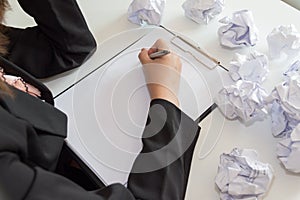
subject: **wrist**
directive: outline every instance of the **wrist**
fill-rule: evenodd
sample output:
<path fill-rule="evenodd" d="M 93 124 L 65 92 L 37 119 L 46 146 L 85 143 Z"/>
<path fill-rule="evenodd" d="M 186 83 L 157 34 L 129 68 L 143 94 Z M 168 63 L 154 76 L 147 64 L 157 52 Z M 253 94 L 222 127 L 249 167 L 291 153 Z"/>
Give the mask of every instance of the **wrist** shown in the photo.
<path fill-rule="evenodd" d="M 158 99 L 163 99 L 168 101 L 178 107 L 179 107 L 179 101 L 177 97 L 177 93 L 176 92 L 169 89 L 163 86 L 156 84 L 148 84 L 149 93 L 150 93 L 151 100 Z"/>

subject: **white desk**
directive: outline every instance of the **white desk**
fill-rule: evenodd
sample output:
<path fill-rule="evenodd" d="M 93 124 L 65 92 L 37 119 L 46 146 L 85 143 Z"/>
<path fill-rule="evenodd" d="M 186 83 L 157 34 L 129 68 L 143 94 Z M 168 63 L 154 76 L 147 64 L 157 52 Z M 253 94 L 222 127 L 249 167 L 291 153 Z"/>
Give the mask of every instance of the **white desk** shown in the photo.
<path fill-rule="evenodd" d="M 216 174 L 219 160 L 219 155 L 224 152 L 230 152 L 234 147 L 247 148 L 254 148 L 259 152 L 261 160 L 271 164 L 275 171 L 275 177 L 270 190 L 265 199 L 268 200 L 280 200 L 285 199 L 292 200 L 296 200 L 300 199 L 300 193 L 298 187 L 300 184 L 300 179 L 299 175 L 292 174 L 283 169 L 276 157 L 275 151 L 277 140 L 272 137 L 270 129 L 270 118 L 261 122 L 257 122 L 251 126 L 246 127 L 238 121 L 231 121 L 225 120 L 218 110 L 216 110 L 201 123 L 202 131 L 196 147 L 186 196 L 186 199 L 218 199 L 218 192 L 214 183 L 214 178 Z M 163 18 L 162 24 L 173 31 L 178 32 L 194 40 L 203 48 L 222 61 L 222 63 L 226 66 L 232 58 L 235 52 L 246 53 L 250 50 L 247 48 L 234 50 L 234 51 L 222 48 L 219 44 L 217 34 L 217 29 L 221 25 L 217 20 L 225 16 L 230 16 L 233 11 L 248 9 L 253 12 L 255 22 L 260 32 L 259 37 L 259 42 L 253 49 L 261 52 L 267 54 L 268 50 L 267 46 L 266 37 L 272 30 L 275 27 L 279 25 L 294 24 L 300 32 L 300 12 L 279 0 L 246 0 L 242 1 L 232 0 L 226 0 L 226 6 L 224 11 L 214 20 L 207 25 L 199 25 L 184 17 L 184 13 L 181 7 L 184 0 L 173 0 L 167 2 Z M 120 39 L 117 48 L 115 43 L 108 40 L 112 35 L 139 27 L 127 21 L 126 16 L 126 12 L 131 0 L 112 0 L 108 1 L 90 0 L 79 0 L 80 5 L 91 29 L 100 47 L 94 56 L 80 68 L 44 81 L 56 95 L 74 83 L 78 76 L 78 71 L 81 76 L 93 70 L 116 53 L 126 45 L 135 40 L 138 36 L 126 39 Z M 268 81 L 265 86 L 269 91 L 273 88 L 274 84 L 280 82 L 281 78 L 281 74 L 291 62 L 283 60 L 281 61 L 271 61 L 270 64 L 271 73 L 269 74 Z M 7 23 L 23 26 L 33 22 L 22 17 L 22 21 L 14 20 L 18 16 L 23 14 L 10 13 L 7 17 Z M 202 146 L 207 145 L 204 149 L 208 149 L 220 133 L 220 137 L 215 147 L 204 159 L 199 159 L 199 154 L 203 155 L 204 153 Z M 14 6 L 16 1 L 12 1 Z M 105 49 L 108 51 L 101 51 Z"/>

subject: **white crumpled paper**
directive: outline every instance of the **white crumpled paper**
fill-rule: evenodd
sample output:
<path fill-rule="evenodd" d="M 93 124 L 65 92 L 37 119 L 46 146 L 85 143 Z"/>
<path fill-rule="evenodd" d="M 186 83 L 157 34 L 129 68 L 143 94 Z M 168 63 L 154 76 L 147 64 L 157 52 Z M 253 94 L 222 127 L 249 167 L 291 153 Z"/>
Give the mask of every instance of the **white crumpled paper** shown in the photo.
<path fill-rule="evenodd" d="M 152 25 L 159 25 L 161 21 L 163 13 L 165 6 L 165 0 L 133 0 L 128 9 L 128 20 L 136 24 L 143 25 L 147 24 Z"/>
<path fill-rule="evenodd" d="M 227 118 L 232 119 L 238 118 L 242 120 L 242 122 L 247 123 L 251 123 L 257 120 L 263 119 L 267 115 L 267 111 L 264 106 L 265 106 L 264 98 L 267 96 L 266 92 L 261 88 L 259 84 L 251 81 L 238 80 L 235 84 L 228 86 L 224 87 L 219 93 L 216 98 L 215 101 L 221 111 Z"/>
<path fill-rule="evenodd" d="M 198 23 L 206 23 L 206 24 L 217 15 L 221 13 L 224 8 L 224 0 L 186 0 L 182 6 L 185 12 L 186 17 L 187 17 Z"/>
<path fill-rule="evenodd" d="M 263 54 L 262 54 L 255 51 L 247 55 L 236 54 L 235 59 L 233 59 L 230 63 L 229 70 L 229 74 L 234 81 L 240 80 L 253 81 L 258 83 L 262 83 L 265 80 L 268 73 L 269 72 L 268 67 L 268 57 Z"/>
<path fill-rule="evenodd" d="M 274 30 L 267 36 L 267 40 L 269 49 L 269 54 L 272 59 L 281 57 L 283 53 L 287 55 L 288 56 L 293 56 L 297 55 L 300 51 L 300 33 L 295 29 L 297 28 L 293 25 L 282 26 L 284 25 L 272 29 Z"/>
<path fill-rule="evenodd" d="M 254 46 L 258 40 L 258 30 L 254 22 L 253 16 L 251 11 L 247 10 L 243 10 L 233 13 L 233 14 L 232 18 L 226 17 L 220 20 L 221 23 L 226 24 L 226 25 L 220 27 L 218 31 L 219 38 L 221 45 L 231 48 L 241 47 L 248 46 Z"/>
<path fill-rule="evenodd" d="M 294 74 L 297 75 L 295 74 L 300 74 L 300 61 L 298 60 L 293 63 L 291 65 L 286 72 L 283 73 L 284 76 L 289 77 L 293 76 Z"/>
<path fill-rule="evenodd" d="M 218 187 L 220 191 L 220 200 L 236 200 L 247 199 L 254 200 L 261 199 L 268 190 L 271 184 L 273 177 L 273 169 L 269 164 L 263 163 L 258 160 L 258 155 L 256 151 L 251 149 L 240 149 L 234 148 L 231 153 L 227 154 L 222 154 L 220 157 L 220 161 L 217 175 L 215 179 L 215 182 Z"/>
<path fill-rule="evenodd" d="M 300 173 L 300 126 L 300 122 L 293 130 L 288 138 L 283 140 L 278 143 L 277 148 L 277 155 L 279 159 L 287 170 L 296 173 Z"/>
<path fill-rule="evenodd" d="M 266 103 L 271 104 L 271 110 L 270 112 L 272 120 L 272 134 L 276 137 L 283 137 L 291 133 L 291 132 L 300 122 L 300 74 L 292 74 L 287 80 L 275 87 L 275 88 L 272 92 L 269 97 L 265 99 Z"/>

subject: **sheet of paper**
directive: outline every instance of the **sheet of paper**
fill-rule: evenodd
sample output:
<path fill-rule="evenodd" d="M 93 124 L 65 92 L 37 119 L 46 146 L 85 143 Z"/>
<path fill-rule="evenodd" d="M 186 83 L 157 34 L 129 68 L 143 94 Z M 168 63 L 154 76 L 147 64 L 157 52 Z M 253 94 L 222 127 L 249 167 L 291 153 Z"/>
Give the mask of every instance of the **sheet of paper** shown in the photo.
<path fill-rule="evenodd" d="M 185 12 L 186 17 L 198 23 L 203 23 L 208 24 L 210 20 L 214 18 L 217 15 L 221 13 L 224 8 L 224 0 L 186 0 L 183 4 L 182 6 Z"/>
<path fill-rule="evenodd" d="M 284 137 L 291 133 L 291 132 L 300 122 L 300 100 L 299 102 L 300 96 L 300 74 L 293 72 L 291 76 L 286 77 L 287 80 L 276 86 L 275 88 L 266 100 L 267 103 L 272 105 L 270 113 L 272 120 L 272 134 L 276 137 Z"/>
<path fill-rule="evenodd" d="M 249 46 L 253 46 L 257 43 L 258 39 L 258 30 L 254 22 L 254 19 L 251 11 L 249 10 L 242 10 L 240 11 L 234 12 L 231 17 L 226 17 L 220 20 L 221 24 L 222 23 L 226 25 L 220 27 L 218 31 L 219 39 L 221 45 L 229 48 L 233 48 Z"/>
<path fill-rule="evenodd" d="M 273 29 L 271 33 L 267 36 L 267 40 L 269 48 L 269 54 L 272 59 L 280 58 L 284 54 L 291 57 L 296 55 L 299 54 L 300 50 L 300 34 L 297 30 L 295 26 L 291 24 L 292 25 L 282 25 L 277 27 Z"/>
<path fill-rule="evenodd" d="M 159 25 L 161 21 L 163 13 L 165 6 L 165 0 L 133 0 L 128 9 L 128 20 L 135 24 L 144 25 L 148 24 L 153 25 Z"/>
<path fill-rule="evenodd" d="M 142 146 L 141 141 L 141 136 L 148 112 L 150 99 L 148 93 L 141 65 L 138 59 L 138 54 L 143 47 L 150 48 L 159 37 L 169 42 L 172 53 L 177 53 L 180 57 L 183 65 L 178 97 L 180 102 L 180 106 L 183 111 L 193 119 L 195 119 L 209 107 L 213 104 L 213 97 L 222 87 L 222 82 L 217 69 L 212 70 L 204 66 L 188 54 L 182 51 L 170 42 L 174 35 L 161 28 L 157 28 L 99 69 L 81 81 L 72 88 L 64 93 L 56 99 L 56 105 L 62 110 L 68 113 L 69 121 L 69 135 L 67 139 L 68 144 L 96 174 L 100 178 L 107 184 L 118 182 L 125 183 L 129 174 L 132 165 Z"/>
<path fill-rule="evenodd" d="M 229 67 L 229 73 L 231 77 L 234 81 L 241 80 L 251 81 L 259 83 L 262 83 L 267 77 L 268 71 L 269 73 L 268 64 L 268 60 L 267 56 L 258 52 L 254 51 L 248 54 L 249 55 L 236 54 L 234 59 L 230 62 Z"/>
<path fill-rule="evenodd" d="M 290 66 L 287 71 L 282 74 L 288 78 L 294 75 L 295 74 L 300 74 L 300 61 L 298 60 L 296 61 L 290 65 Z"/>
<path fill-rule="evenodd" d="M 217 175 L 215 179 L 215 182 L 218 187 L 220 191 L 220 199 L 223 200 L 256 199 L 261 199 L 268 190 L 271 184 L 273 177 L 273 170 L 271 166 L 258 160 L 258 154 L 255 150 L 249 149 L 241 149 L 235 148 L 228 154 L 225 153 L 220 156 L 220 161 Z"/>
<path fill-rule="evenodd" d="M 300 158 L 299 160 L 300 154 L 300 122 L 293 130 L 289 137 L 286 139 L 284 139 L 278 143 L 277 148 L 277 155 L 279 159 L 287 170 L 296 173 L 300 173 Z"/>
<path fill-rule="evenodd" d="M 267 110 L 265 110 L 265 103 L 264 99 L 265 99 L 267 95 L 264 89 L 257 83 L 250 81 L 238 80 L 236 83 L 225 87 L 221 90 L 215 100 L 216 103 L 223 114 L 229 119 L 240 119 L 242 122 L 250 124 L 257 120 L 263 119 L 267 115 Z"/>

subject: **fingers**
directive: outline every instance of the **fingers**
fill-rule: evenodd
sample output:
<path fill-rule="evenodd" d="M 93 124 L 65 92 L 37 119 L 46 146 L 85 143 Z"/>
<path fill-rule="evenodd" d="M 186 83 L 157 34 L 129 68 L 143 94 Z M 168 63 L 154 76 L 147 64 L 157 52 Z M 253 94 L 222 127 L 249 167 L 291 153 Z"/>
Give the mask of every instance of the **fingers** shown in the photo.
<path fill-rule="evenodd" d="M 168 50 L 169 48 L 168 44 L 163 40 L 162 39 L 158 39 L 148 51 L 148 55 L 149 55 L 158 51 L 163 50 Z"/>
<path fill-rule="evenodd" d="M 157 48 L 152 47 L 148 50 L 148 54 L 149 56 L 153 53 L 157 52 L 159 49 Z"/>
<path fill-rule="evenodd" d="M 152 47 L 152 48 L 156 48 L 157 50 L 168 49 L 169 49 L 169 47 L 167 43 L 162 39 L 158 39 L 154 44 Z"/>
<path fill-rule="evenodd" d="M 151 62 L 151 58 L 149 56 L 148 50 L 143 48 L 139 54 L 138 56 L 141 63 L 144 64 Z"/>
<path fill-rule="evenodd" d="M 143 48 L 139 54 L 139 56 L 138 56 L 142 64 L 150 63 L 151 61 L 151 57 L 150 59 L 149 55 L 160 50 L 167 50 L 169 49 L 168 45 L 164 40 L 160 39 L 158 39 L 149 50 L 148 50 L 144 48 Z"/>
<path fill-rule="evenodd" d="M 140 52 L 138 56 L 140 61 L 143 65 L 148 64 L 153 64 L 164 65 L 173 68 L 179 72 L 181 71 L 181 63 L 180 59 L 176 54 L 172 53 L 155 59 L 151 59 L 150 56 L 153 53 L 159 50 L 165 49 L 169 49 L 168 45 L 167 44 L 164 40 L 160 39 L 158 39 L 150 49 L 147 49 L 143 48 Z"/>
<path fill-rule="evenodd" d="M 149 50 L 147 50 L 143 48 L 140 53 L 139 56 L 140 61 L 144 64 L 147 62 L 151 61 L 149 55 L 160 50 L 167 50 L 169 49 L 168 45 L 164 40 L 160 39 L 158 39 Z M 146 54 L 147 51 L 148 57 Z"/>

